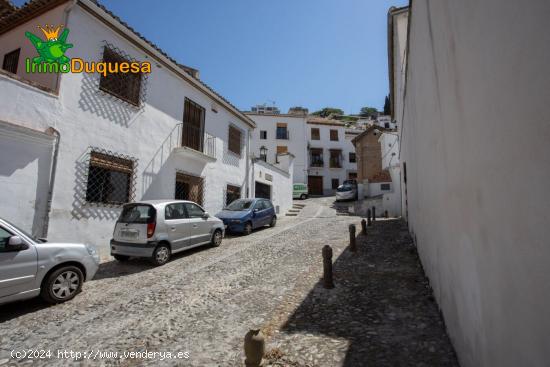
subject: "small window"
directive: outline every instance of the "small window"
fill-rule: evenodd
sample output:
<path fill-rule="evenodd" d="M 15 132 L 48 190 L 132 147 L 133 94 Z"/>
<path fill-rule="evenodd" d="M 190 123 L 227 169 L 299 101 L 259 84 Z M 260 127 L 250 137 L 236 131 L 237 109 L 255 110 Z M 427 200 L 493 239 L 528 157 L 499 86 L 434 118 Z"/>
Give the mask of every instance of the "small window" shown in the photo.
<path fill-rule="evenodd" d="M 234 201 L 240 199 L 241 195 L 241 189 L 239 186 L 227 185 L 226 194 L 226 205 L 230 204 Z"/>
<path fill-rule="evenodd" d="M 311 128 L 311 139 L 314 140 L 320 140 L 320 132 L 319 128 Z"/>
<path fill-rule="evenodd" d="M 260 139 L 262 140 L 266 140 L 267 138 L 267 131 L 263 130 L 261 130 L 260 133 Z"/>
<path fill-rule="evenodd" d="M 186 218 L 186 214 L 183 203 L 176 203 L 174 204 L 170 204 L 166 206 L 165 211 L 165 219 L 167 220 L 180 219 L 184 219 Z"/>
<path fill-rule="evenodd" d="M 388 183 L 383 183 L 380 185 L 380 189 L 383 191 L 389 191 L 390 189 L 390 184 Z"/>
<path fill-rule="evenodd" d="M 0 227 L 0 252 L 4 252 L 6 249 L 9 239 L 12 235 L 11 233 L 4 229 L 5 228 Z"/>
<path fill-rule="evenodd" d="M 132 185 L 132 179 L 134 171 L 134 161 L 98 152 L 92 152 L 89 164 L 86 197 L 86 201 L 92 203 L 113 204 L 117 205 L 131 201 Z"/>
<path fill-rule="evenodd" d="M 142 73 L 109 73 L 105 76 L 102 74 L 100 78 L 99 89 L 134 105 L 139 106 L 140 102 L 142 81 Z M 107 63 L 113 63 L 132 62 L 108 47 L 104 47 L 103 61 Z"/>
<path fill-rule="evenodd" d="M 6 71 L 15 74 L 17 73 L 19 58 L 20 52 L 20 48 L 17 49 L 8 53 L 4 55 L 3 64 L 2 68 Z"/>
<path fill-rule="evenodd" d="M 233 126 L 229 126 L 228 146 L 228 150 L 240 156 L 241 152 L 241 139 L 242 131 L 237 128 Z"/>
<path fill-rule="evenodd" d="M 330 132 L 330 140 L 333 141 L 337 141 L 339 140 L 338 135 L 338 130 L 335 130 L 331 129 Z"/>
<path fill-rule="evenodd" d="M 339 179 L 335 178 L 337 179 L 332 179 L 331 181 L 332 185 L 332 189 L 337 189 L 339 185 Z"/>
<path fill-rule="evenodd" d="M 349 162 L 351 163 L 355 163 L 356 161 L 356 153 L 354 152 L 350 152 L 349 155 Z"/>
<path fill-rule="evenodd" d="M 199 218 L 203 216 L 204 212 L 198 205 L 191 203 L 184 203 L 185 209 L 186 209 L 188 218 Z"/>

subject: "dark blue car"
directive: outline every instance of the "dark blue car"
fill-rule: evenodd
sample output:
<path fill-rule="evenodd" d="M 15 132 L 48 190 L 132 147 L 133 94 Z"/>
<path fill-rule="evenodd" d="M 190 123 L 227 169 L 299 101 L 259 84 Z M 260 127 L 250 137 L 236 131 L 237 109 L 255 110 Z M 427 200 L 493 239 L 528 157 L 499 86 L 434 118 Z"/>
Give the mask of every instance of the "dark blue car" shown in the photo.
<path fill-rule="evenodd" d="M 274 227 L 276 224 L 277 219 L 274 207 L 270 200 L 259 198 L 253 199 L 239 199 L 234 201 L 215 216 L 222 220 L 227 230 L 234 232 L 238 232 L 247 235 L 251 233 L 253 229 L 267 225 Z"/>

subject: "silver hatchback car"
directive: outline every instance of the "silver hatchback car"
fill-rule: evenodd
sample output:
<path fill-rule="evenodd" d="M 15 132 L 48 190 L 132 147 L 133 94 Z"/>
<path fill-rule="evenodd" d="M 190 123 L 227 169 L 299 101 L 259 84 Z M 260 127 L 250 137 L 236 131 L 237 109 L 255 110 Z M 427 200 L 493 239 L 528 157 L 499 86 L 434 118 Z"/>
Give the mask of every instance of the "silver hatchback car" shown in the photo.
<path fill-rule="evenodd" d="M 91 280 L 97 271 L 99 263 L 99 257 L 95 249 L 92 245 L 68 243 L 53 243 L 34 238 L 12 224 L 0 218 L 0 304 L 18 300 L 32 298 L 39 295 L 49 303 L 60 303 L 71 299 L 81 290 L 82 284 L 85 280 Z"/>
<path fill-rule="evenodd" d="M 111 255 L 119 261 L 125 261 L 132 257 L 141 257 L 150 258 L 155 265 L 162 265 L 169 261 L 171 254 L 207 244 L 214 246 L 221 245 L 224 234 L 224 226 L 221 220 L 212 216 L 196 203 L 190 201 L 174 200 L 156 200 L 152 201 L 143 201 L 124 205 L 120 216 L 116 224 L 111 242 Z"/>

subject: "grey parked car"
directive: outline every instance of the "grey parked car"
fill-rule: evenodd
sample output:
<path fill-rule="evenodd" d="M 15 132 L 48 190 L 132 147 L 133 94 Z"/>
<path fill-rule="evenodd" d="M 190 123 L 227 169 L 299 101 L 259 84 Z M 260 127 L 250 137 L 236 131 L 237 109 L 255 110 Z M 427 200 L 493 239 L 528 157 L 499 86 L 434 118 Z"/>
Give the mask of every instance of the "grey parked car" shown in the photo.
<path fill-rule="evenodd" d="M 53 243 L 34 238 L 12 224 L 0 218 L 0 304 L 18 300 L 32 298 L 39 295 L 49 303 L 60 303 L 71 299 L 81 290 L 82 284 L 85 280 L 91 280 L 97 271 L 99 263 L 99 257 L 94 247 L 90 245 L 70 243 Z"/>
<path fill-rule="evenodd" d="M 197 204 L 191 201 L 171 200 L 157 200 L 153 201 L 143 201 L 124 205 L 122 212 L 116 224 L 111 243 L 111 254 L 119 261 L 125 261 L 132 257 L 141 257 L 150 258 L 155 265 L 162 265 L 169 261 L 171 254 L 207 244 L 218 246 L 222 243 L 224 232 L 224 226 L 222 221 L 206 212 Z"/>

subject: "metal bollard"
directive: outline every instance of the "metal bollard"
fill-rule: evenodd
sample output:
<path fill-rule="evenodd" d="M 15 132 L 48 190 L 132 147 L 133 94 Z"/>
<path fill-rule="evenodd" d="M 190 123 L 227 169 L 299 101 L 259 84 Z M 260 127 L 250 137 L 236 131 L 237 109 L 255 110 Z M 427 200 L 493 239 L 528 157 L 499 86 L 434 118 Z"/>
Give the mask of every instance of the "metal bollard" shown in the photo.
<path fill-rule="evenodd" d="M 362 234 L 365 235 L 366 235 L 367 228 L 365 227 L 367 227 L 365 219 L 363 219 L 361 220 Z"/>
<path fill-rule="evenodd" d="M 389 216 L 387 209 L 384 213 L 384 217 L 387 219 Z"/>
<path fill-rule="evenodd" d="M 369 208 L 367 211 L 367 221 L 368 219 L 367 225 L 370 226 L 372 225 L 371 220 L 371 211 Z"/>
<path fill-rule="evenodd" d="M 373 224 L 376 220 L 376 209 L 374 205 L 372 208 L 372 218 Z"/>
<path fill-rule="evenodd" d="M 259 329 L 251 329 L 245 336 L 244 340 L 245 364 L 246 367 L 257 367 L 261 366 L 263 357 L 265 352 L 265 340 L 263 335 Z"/>
<path fill-rule="evenodd" d="M 333 252 L 332 249 L 329 245 L 325 245 L 322 250 L 323 264 L 323 284 L 324 288 L 329 289 L 334 288 L 332 268 L 332 256 Z"/>
<path fill-rule="evenodd" d="M 349 226 L 350 242 L 349 247 L 350 245 L 350 250 L 351 252 L 355 252 L 357 251 L 356 242 L 356 235 L 355 237 L 356 232 L 356 228 L 354 224 L 350 224 Z"/>

